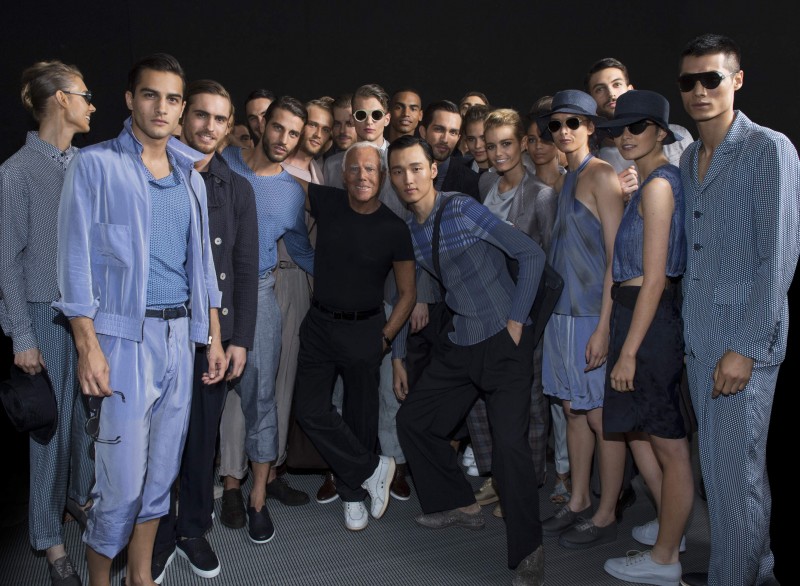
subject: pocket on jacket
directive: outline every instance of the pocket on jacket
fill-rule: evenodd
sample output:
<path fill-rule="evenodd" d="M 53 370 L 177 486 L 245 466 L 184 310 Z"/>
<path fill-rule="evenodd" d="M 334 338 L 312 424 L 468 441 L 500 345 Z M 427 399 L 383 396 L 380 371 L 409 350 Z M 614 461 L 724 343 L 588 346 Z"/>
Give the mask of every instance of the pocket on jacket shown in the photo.
<path fill-rule="evenodd" d="M 719 305 L 738 304 L 745 304 L 749 299 L 752 287 L 752 282 L 747 282 L 719 283 L 714 287 L 714 303 Z"/>
<path fill-rule="evenodd" d="M 93 261 L 102 264 L 117 266 L 130 267 L 132 260 L 132 245 L 129 225 L 97 223 L 94 228 L 94 234 L 92 239 Z"/>

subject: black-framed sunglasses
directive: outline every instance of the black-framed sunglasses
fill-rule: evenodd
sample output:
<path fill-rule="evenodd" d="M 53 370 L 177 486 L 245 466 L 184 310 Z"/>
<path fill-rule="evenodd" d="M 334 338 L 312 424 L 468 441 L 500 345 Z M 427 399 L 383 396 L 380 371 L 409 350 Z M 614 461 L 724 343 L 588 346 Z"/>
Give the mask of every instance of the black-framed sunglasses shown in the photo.
<path fill-rule="evenodd" d="M 373 121 L 378 122 L 384 117 L 386 113 L 382 109 L 370 110 L 360 109 L 353 112 L 353 116 L 356 121 L 361 122 L 366 121 L 367 117 L 371 117 Z"/>
<path fill-rule="evenodd" d="M 91 104 L 93 97 L 92 91 L 81 92 L 77 92 L 68 90 L 62 90 L 63 93 L 68 94 L 81 96 L 86 101 L 87 105 Z"/>
<path fill-rule="evenodd" d="M 90 457 L 94 460 L 94 443 L 112 444 L 113 445 L 121 442 L 121 436 L 111 439 L 104 439 L 99 437 L 100 427 L 100 414 L 102 402 L 105 397 L 97 396 L 89 396 L 88 401 L 89 417 L 86 422 L 85 427 L 85 431 L 90 437 L 92 441 L 90 448 Z M 117 391 L 113 391 L 113 394 L 120 396 L 123 403 L 126 402 L 124 393 Z"/>
<path fill-rule="evenodd" d="M 717 71 L 704 72 L 691 74 L 685 74 L 678 77 L 678 84 L 680 91 L 686 93 L 692 91 L 695 87 L 698 80 L 705 89 L 715 89 L 728 77 L 735 75 L 738 71 L 727 74 Z"/>
<path fill-rule="evenodd" d="M 563 121 L 552 119 L 548 122 L 547 127 L 551 133 L 555 133 L 559 131 L 564 124 L 569 130 L 577 130 L 584 121 L 584 120 L 577 116 L 575 117 L 570 117 Z"/>
<path fill-rule="evenodd" d="M 648 120 L 643 120 L 624 126 L 610 127 L 606 129 L 610 136 L 614 138 L 621 137 L 626 127 L 631 135 L 641 135 L 646 130 L 648 126 L 654 125 L 656 124 Z"/>

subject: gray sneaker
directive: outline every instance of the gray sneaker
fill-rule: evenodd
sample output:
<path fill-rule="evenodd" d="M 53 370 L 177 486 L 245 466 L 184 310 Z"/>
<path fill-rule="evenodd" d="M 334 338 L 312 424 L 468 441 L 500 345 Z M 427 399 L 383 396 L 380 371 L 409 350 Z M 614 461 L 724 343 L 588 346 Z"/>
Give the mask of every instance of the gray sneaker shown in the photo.
<path fill-rule="evenodd" d="M 566 505 L 558 510 L 555 515 L 547 519 L 542 522 L 542 532 L 544 536 L 557 536 L 573 527 L 581 518 L 591 517 L 591 506 L 579 512 L 574 512 Z"/>
<path fill-rule="evenodd" d="M 52 586 L 82 586 L 81 578 L 78 576 L 68 554 L 57 559 L 51 564 L 49 564 L 49 570 Z"/>

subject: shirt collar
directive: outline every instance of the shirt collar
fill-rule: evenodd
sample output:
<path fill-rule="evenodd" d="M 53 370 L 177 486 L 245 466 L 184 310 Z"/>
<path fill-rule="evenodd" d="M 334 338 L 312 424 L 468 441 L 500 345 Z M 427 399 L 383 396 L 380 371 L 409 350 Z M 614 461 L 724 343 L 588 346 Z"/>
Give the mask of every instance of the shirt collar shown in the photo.
<path fill-rule="evenodd" d="M 231 174 L 230 168 L 219 152 L 215 152 L 210 160 L 207 172 L 211 175 L 225 182 L 230 182 Z"/>
<path fill-rule="evenodd" d="M 26 146 L 50 159 L 55 161 L 65 168 L 78 151 L 77 148 L 71 145 L 63 152 L 53 145 L 45 141 L 40 138 L 37 131 L 29 131 L 26 137 Z"/>
<path fill-rule="evenodd" d="M 195 162 L 201 160 L 204 156 L 203 154 L 183 143 L 175 137 L 171 137 L 167 143 L 166 147 L 168 155 L 172 155 L 171 162 L 185 169 L 189 168 L 193 168 Z M 143 146 L 132 130 L 132 119 L 130 116 L 125 120 L 123 129 L 118 137 L 126 150 L 133 152 L 140 156 L 143 150 Z"/>

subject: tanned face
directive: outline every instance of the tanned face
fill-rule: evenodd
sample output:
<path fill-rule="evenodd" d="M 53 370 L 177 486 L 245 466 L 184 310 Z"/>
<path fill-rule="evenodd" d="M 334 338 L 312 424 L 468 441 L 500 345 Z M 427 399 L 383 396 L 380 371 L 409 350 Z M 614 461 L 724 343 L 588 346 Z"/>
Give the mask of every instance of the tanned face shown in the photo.
<path fill-rule="evenodd" d="M 182 141 L 203 154 L 208 154 L 214 152 L 227 133 L 231 107 L 230 101 L 220 95 L 204 93 L 192 96 L 191 103 L 187 107 L 183 117 L 182 134 Z"/>
<path fill-rule="evenodd" d="M 422 111 L 421 97 L 414 92 L 400 92 L 394 95 L 390 104 L 391 119 L 390 126 L 398 135 L 412 135 L 421 121 L 423 112 Z"/>
<path fill-rule="evenodd" d="M 434 159 L 439 162 L 445 161 L 449 158 L 459 142 L 462 119 L 460 114 L 442 110 L 438 110 L 433 115 L 427 128 L 420 128 L 420 135 L 432 146 Z"/>
<path fill-rule="evenodd" d="M 277 108 L 272 111 L 270 119 L 266 121 L 264 133 L 262 137 L 261 145 L 268 159 L 273 163 L 279 163 L 285 160 L 294 150 L 299 142 L 304 126 L 303 119 L 289 111 L 282 108 Z"/>
<path fill-rule="evenodd" d="M 141 73 L 138 83 L 133 92 L 126 92 L 126 102 L 131 114 L 133 131 L 137 136 L 158 141 L 168 138 L 173 135 L 182 113 L 184 105 L 183 96 L 184 84 L 180 76 L 175 73 L 145 69 Z"/>

